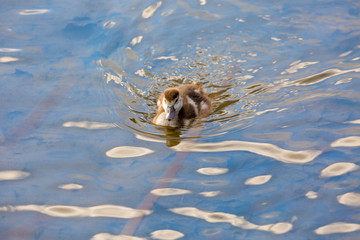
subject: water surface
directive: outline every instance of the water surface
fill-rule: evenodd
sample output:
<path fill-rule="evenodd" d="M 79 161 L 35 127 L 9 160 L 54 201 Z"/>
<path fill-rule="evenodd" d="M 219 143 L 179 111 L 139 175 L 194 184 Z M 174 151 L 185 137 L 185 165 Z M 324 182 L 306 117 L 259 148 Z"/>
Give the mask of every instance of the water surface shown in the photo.
<path fill-rule="evenodd" d="M 360 4 L 356 1 L 245 1 L 237 0 L 215 1 L 109 1 L 56 2 L 36 1 L 3 2 L 0 12 L 0 107 L 0 195 L 0 239 L 345 239 L 358 239 L 360 235 L 360 171 L 359 167 L 360 127 L 359 95 L 360 49 Z M 156 110 L 156 98 L 165 88 L 200 81 L 213 100 L 213 110 L 209 117 L 189 128 L 167 129 L 150 124 Z"/>

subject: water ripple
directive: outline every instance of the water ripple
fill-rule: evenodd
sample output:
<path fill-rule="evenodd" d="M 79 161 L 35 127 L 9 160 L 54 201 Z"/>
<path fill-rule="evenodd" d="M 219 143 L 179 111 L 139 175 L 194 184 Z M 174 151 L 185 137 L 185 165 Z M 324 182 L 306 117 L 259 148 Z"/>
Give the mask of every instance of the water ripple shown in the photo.
<path fill-rule="evenodd" d="M 83 189 L 83 186 L 78 184 L 71 183 L 69 184 L 64 184 L 57 187 L 64 190 L 78 190 Z"/>
<path fill-rule="evenodd" d="M 272 175 L 261 175 L 263 176 L 258 176 L 250 178 L 245 181 L 245 185 L 261 185 L 266 183 L 271 179 Z"/>
<path fill-rule="evenodd" d="M 81 128 L 92 130 L 101 129 L 107 129 L 114 128 L 115 126 L 114 124 L 110 123 L 97 122 L 85 121 L 73 122 L 75 121 L 70 121 L 63 123 L 63 125 L 61 126 L 68 128 L 72 127 Z"/>
<path fill-rule="evenodd" d="M 48 13 L 51 10 L 45 9 L 31 9 L 27 10 L 24 10 L 19 12 L 20 15 L 36 15 Z"/>
<path fill-rule="evenodd" d="M 322 227 L 317 228 L 314 232 L 319 235 L 325 235 L 339 233 L 347 233 L 351 232 L 358 231 L 360 230 L 360 224 L 351 223 L 341 222 L 335 222 L 328 225 L 326 225 Z"/>
<path fill-rule="evenodd" d="M 2 56 L 4 57 L 0 57 L 0 63 L 4 63 L 15 62 L 20 60 L 20 58 L 13 57 L 9 56 Z"/>
<path fill-rule="evenodd" d="M 332 143 L 331 142 L 331 147 L 359 147 L 360 145 L 360 137 L 358 136 L 348 136 L 350 137 L 341 138 L 337 140 Z"/>
<path fill-rule="evenodd" d="M 146 238 L 134 237 L 135 236 L 121 235 L 114 235 L 107 233 L 100 233 L 95 235 L 90 239 L 93 240 L 146 240 Z"/>
<path fill-rule="evenodd" d="M 90 207 L 67 206 L 65 205 L 21 205 L 17 206 L 6 206 L 0 207 L 0 211 L 5 212 L 30 211 L 35 211 L 47 215 L 55 217 L 67 218 L 74 217 L 99 217 L 122 218 L 127 219 L 140 217 L 146 215 L 148 215 L 152 212 L 149 210 L 140 210 L 122 206 L 114 205 L 102 205 Z"/>
<path fill-rule="evenodd" d="M 258 230 L 271 232 L 275 234 L 285 234 L 293 228 L 292 224 L 287 222 L 280 222 L 272 224 L 262 225 L 257 225 L 246 220 L 243 216 L 239 216 L 232 214 L 220 212 L 211 212 L 205 211 L 192 207 L 183 207 L 179 208 L 174 208 L 169 210 L 175 213 L 186 216 L 202 219 L 208 222 L 213 223 L 229 223 L 234 226 L 249 230 Z"/>
<path fill-rule="evenodd" d="M 206 168 L 201 168 L 196 171 L 199 173 L 205 175 L 220 175 L 226 173 L 230 169 L 224 168 L 208 167 Z"/>
<path fill-rule="evenodd" d="M 349 172 L 359 169 L 359 166 L 353 163 L 347 162 L 337 162 L 339 163 L 335 163 L 327 167 L 321 171 L 321 177 L 330 177 L 343 175 L 348 173 Z"/>
<path fill-rule="evenodd" d="M 173 188 L 160 188 L 156 189 L 153 189 L 151 192 L 151 194 L 158 196 L 172 196 L 179 195 L 190 194 L 191 192 L 191 191 L 183 189 Z"/>
<path fill-rule="evenodd" d="M 141 147 L 129 146 L 121 146 L 110 149 L 106 152 L 106 156 L 110 157 L 111 158 L 130 158 L 142 156 L 153 153 L 154 151 L 150 149 Z"/>
<path fill-rule="evenodd" d="M 156 3 L 152 5 L 151 5 L 144 10 L 143 9 L 142 16 L 145 19 L 152 17 L 156 10 L 162 5 L 162 1 L 160 1 Z"/>
<path fill-rule="evenodd" d="M 338 202 L 344 205 L 354 207 L 360 207 L 360 193 L 350 192 L 337 196 L 337 198 Z"/>
<path fill-rule="evenodd" d="M 221 142 L 201 143 L 193 143 L 184 141 L 173 148 L 177 151 L 200 152 L 213 152 L 236 151 L 247 151 L 264 156 L 270 157 L 276 160 L 286 163 L 302 164 L 310 162 L 314 160 L 317 156 L 321 154 L 321 151 L 315 150 L 291 151 L 280 148 L 275 145 L 267 143 L 263 143 L 240 141 L 225 141 Z"/>
<path fill-rule="evenodd" d="M 0 171 L 0 181 L 11 180 L 20 180 L 28 177 L 29 175 L 30 177 L 30 173 L 22 171 L 13 170 L 9 170 L 7 171 Z"/>
<path fill-rule="evenodd" d="M 158 230 L 151 233 L 151 237 L 154 239 L 167 240 L 173 240 L 178 239 L 184 237 L 184 234 L 180 232 L 168 229 L 161 229 L 163 230 Z"/>

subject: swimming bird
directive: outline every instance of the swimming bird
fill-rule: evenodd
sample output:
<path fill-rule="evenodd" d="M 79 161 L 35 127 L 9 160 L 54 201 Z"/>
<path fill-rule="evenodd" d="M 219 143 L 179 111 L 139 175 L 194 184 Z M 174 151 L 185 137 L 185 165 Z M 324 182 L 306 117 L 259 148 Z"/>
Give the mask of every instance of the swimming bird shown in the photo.
<path fill-rule="evenodd" d="M 173 127 L 178 127 L 189 126 L 191 122 L 197 118 L 205 117 L 210 114 L 211 105 L 211 101 L 199 83 L 195 83 L 191 84 L 187 84 L 176 87 L 166 89 L 162 92 L 158 98 L 157 103 L 157 112 L 152 122 L 157 125 Z"/>

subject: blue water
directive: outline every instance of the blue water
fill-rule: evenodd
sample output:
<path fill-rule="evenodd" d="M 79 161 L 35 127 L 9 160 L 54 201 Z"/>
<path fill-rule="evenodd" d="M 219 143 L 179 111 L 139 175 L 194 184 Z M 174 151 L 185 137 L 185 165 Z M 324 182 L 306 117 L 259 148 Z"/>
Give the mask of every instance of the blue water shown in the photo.
<path fill-rule="evenodd" d="M 267 239 L 360 239 L 360 25 L 360 6 L 358 1 L 249 1 L 243 0 L 209 1 L 205 0 L 151 1 L 1 1 L 0 17 L 0 239 Z M 213 99 L 213 113 L 193 128 L 172 130 L 151 125 L 158 94 L 166 88 L 199 80 Z"/>

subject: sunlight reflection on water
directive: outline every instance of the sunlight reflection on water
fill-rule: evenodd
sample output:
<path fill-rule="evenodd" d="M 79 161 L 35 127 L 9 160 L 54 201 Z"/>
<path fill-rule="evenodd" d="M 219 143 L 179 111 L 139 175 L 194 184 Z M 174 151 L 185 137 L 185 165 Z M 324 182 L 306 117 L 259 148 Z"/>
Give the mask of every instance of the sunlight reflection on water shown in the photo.
<path fill-rule="evenodd" d="M 123 218 L 134 218 L 139 217 L 143 215 L 147 215 L 152 212 L 148 210 L 139 210 L 126 207 L 122 206 L 110 205 L 102 205 L 91 207 L 66 206 L 62 205 L 49 206 L 33 205 L 23 205 L 21 206 L 10 206 L 0 207 L 0 211 L 14 212 L 15 211 L 33 211 L 55 217 L 61 217 L 65 218 L 74 217 L 100 217 Z"/>
<path fill-rule="evenodd" d="M 173 148 L 178 151 L 182 151 L 189 152 L 187 151 L 202 152 L 210 152 L 243 151 L 247 151 L 255 153 L 261 155 L 266 156 L 285 163 L 292 163 L 303 164 L 314 160 L 322 151 L 313 150 L 293 151 L 282 149 L 272 144 L 264 143 L 260 143 L 240 141 L 225 141 L 217 143 L 216 142 L 208 143 L 192 143 L 184 142 L 177 146 Z"/>
<path fill-rule="evenodd" d="M 359 239 L 359 175 L 360 119 L 359 104 L 360 44 L 360 5 L 354 1 L 278 1 L 269 3 L 258 1 L 235 0 L 217 1 L 110 1 L 68 1 L 28 3 L 17 1 L 2 6 L 0 32 L 0 74 L 2 81 L 0 92 L 0 140 L 1 166 L 0 239 L 7 239 L 200 239 L 326 239 L 330 238 Z M 173 129 L 154 126 L 151 121 L 155 114 L 157 97 L 164 89 L 197 81 L 201 82 L 214 103 L 211 114 L 189 128 Z"/>
<path fill-rule="evenodd" d="M 181 208 L 174 208 L 169 210 L 172 212 L 183 215 L 202 219 L 208 222 L 213 223 L 218 223 L 220 222 L 233 224 L 231 225 L 245 229 L 251 229 L 265 231 L 269 231 L 275 234 L 284 234 L 292 229 L 292 224 L 284 222 L 266 225 L 257 225 L 247 221 L 242 216 L 238 216 L 231 214 L 219 212 L 211 212 L 203 211 L 199 209 L 191 207 L 185 207 Z"/>
<path fill-rule="evenodd" d="M 8 170 L 10 171 L 0 171 L 0 181 L 11 180 L 18 180 L 26 178 L 31 174 L 27 172 L 12 170 Z"/>

